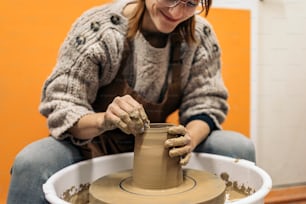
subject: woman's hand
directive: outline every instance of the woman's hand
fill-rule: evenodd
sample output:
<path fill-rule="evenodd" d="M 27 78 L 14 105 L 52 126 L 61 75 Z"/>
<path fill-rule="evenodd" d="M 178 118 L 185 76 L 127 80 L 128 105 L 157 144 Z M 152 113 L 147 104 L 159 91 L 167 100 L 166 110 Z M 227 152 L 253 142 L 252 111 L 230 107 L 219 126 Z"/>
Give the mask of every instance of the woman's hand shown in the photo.
<path fill-rule="evenodd" d="M 146 126 L 149 126 L 149 121 L 142 105 L 140 104 L 134 99 L 130 95 L 126 95 L 121 97 L 116 97 L 108 107 L 104 115 L 104 119 L 101 127 L 105 130 L 111 130 L 116 128 L 120 129 L 127 134 L 132 134 L 136 136 L 143 133 Z"/>
<path fill-rule="evenodd" d="M 174 126 L 169 128 L 168 130 L 168 134 L 175 135 L 176 135 L 176 137 L 169 139 L 168 138 L 165 142 L 165 147 L 170 149 L 169 152 L 169 156 L 172 157 L 180 156 L 181 157 L 180 162 L 181 165 L 186 165 L 189 161 L 191 157 L 191 153 L 192 149 L 191 140 L 190 136 L 187 131 L 185 127 L 181 125 L 178 126 Z"/>

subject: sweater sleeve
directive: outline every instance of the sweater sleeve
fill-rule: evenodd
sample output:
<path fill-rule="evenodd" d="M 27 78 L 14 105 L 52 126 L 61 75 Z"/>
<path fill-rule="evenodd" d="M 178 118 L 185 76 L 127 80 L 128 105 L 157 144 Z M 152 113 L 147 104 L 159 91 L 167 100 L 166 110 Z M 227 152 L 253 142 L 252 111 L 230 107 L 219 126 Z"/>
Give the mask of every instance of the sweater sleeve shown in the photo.
<path fill-rule="evenodd" d="M 122 29 L 115 28 L 115 25 L 111 21 L 113 14 L 102 8 L 95 8 L 86 12 L 75 22 L 63 43 L 61 47 L 55 68 L 44 84 L 39 109 L 41 114 L 48 118 L 47 119 L 50 134 L 56 138 L 61 139 L 70 136 L 66 131 L 70 128 L 83 116 L 94 112 L 91 105 L 94 101 L 98 90 L 103 84 L 107 84 L 117 70 L 120 59 L 119 55 L 123 48 L 123 34 L 117 31 Z"/>
<path fill-rule="evenodd" d="M 211 118 L 217 129 L 222 129 L 221 124 L 225 119 L 228 109 L 228 102 L 227 104 L 228 93 L 223 81 L 221 73 L 221 65 L 220 58 L 221 56 L 220 47 L 212 27 L 204 18 L 197 17 L 196 32 L 199 37 L 199 44 L 194 54 L 194 57 L 187 84 L 184 88 L 184 94 L 180 110 L 180 122 L 183 124 L 194 119 L 198 115 L 205 115 Z"/>

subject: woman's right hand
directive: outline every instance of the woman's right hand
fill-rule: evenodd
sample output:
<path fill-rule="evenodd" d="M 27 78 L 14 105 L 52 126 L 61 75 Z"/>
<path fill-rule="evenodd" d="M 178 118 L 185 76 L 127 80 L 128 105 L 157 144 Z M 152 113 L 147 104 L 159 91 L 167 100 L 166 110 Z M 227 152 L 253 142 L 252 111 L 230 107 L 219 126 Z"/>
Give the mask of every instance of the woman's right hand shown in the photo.
<path fill-rule="evenodd" d="M 149 126 L 149 121 L 144 109 L 142 105 L 140 104 L 134 99 L 129 95 L 125 95 L 121 97 L 115 97 L 111 104 L 109 104 L 107 109 L 104 115 L 104 119 L 101 125 L 103 130 L 111 130 L 117 128 L 121 129 L 124 133 L 129 134 L 138 135 L 143 133 L 145 128 Z"/>

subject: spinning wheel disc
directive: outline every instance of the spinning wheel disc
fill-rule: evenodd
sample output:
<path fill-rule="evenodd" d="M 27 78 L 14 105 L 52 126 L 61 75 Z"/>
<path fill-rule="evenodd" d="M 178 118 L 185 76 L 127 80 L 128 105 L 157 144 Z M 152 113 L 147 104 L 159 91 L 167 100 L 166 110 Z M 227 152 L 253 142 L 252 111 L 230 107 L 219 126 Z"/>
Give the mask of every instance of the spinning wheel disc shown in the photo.
<path fill-rule="evenodd" d="M 159 190 L 153 189 L 143 189 L 133 185 L 132 170 L 129 170 L 108 175 L 100 178 L 91 184 L 89 191 L 90 198 L 89 199 L 91 204 L 103 204 L 107 203 L 112 204 L 119 204 L 123 203 L 128 204 L 154 204 L 158 203 L 169 204 L 217 204 L 225 202 L 225 183 L 215 175 L 208 172 L 189 169 L 184 169 L 184 179 L 182 184 L 177 187 Z"/>

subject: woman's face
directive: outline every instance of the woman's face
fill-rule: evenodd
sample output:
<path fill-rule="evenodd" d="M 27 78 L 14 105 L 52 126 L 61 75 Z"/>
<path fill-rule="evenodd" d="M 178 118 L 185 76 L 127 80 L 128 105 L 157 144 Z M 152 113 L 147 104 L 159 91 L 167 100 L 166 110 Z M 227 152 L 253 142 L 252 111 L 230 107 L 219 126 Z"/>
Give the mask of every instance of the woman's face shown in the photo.
<path fill-rule="evenodd" d="M 180 3 L 174 7 L 170 8 L 162 5 L 160 2 L 162 0 L 145 0 L 146 10 L 144 16 L 143 22 L 142 29 L 152 32 L 156 32 L 169 33 L 173 31 L 176 27 L 178 25 L 182 22 L 193 16 L 196 9 L 196 7 L 194 7 L 194 11 L 186 8 L 188 6 L 181 3 Z"/>

